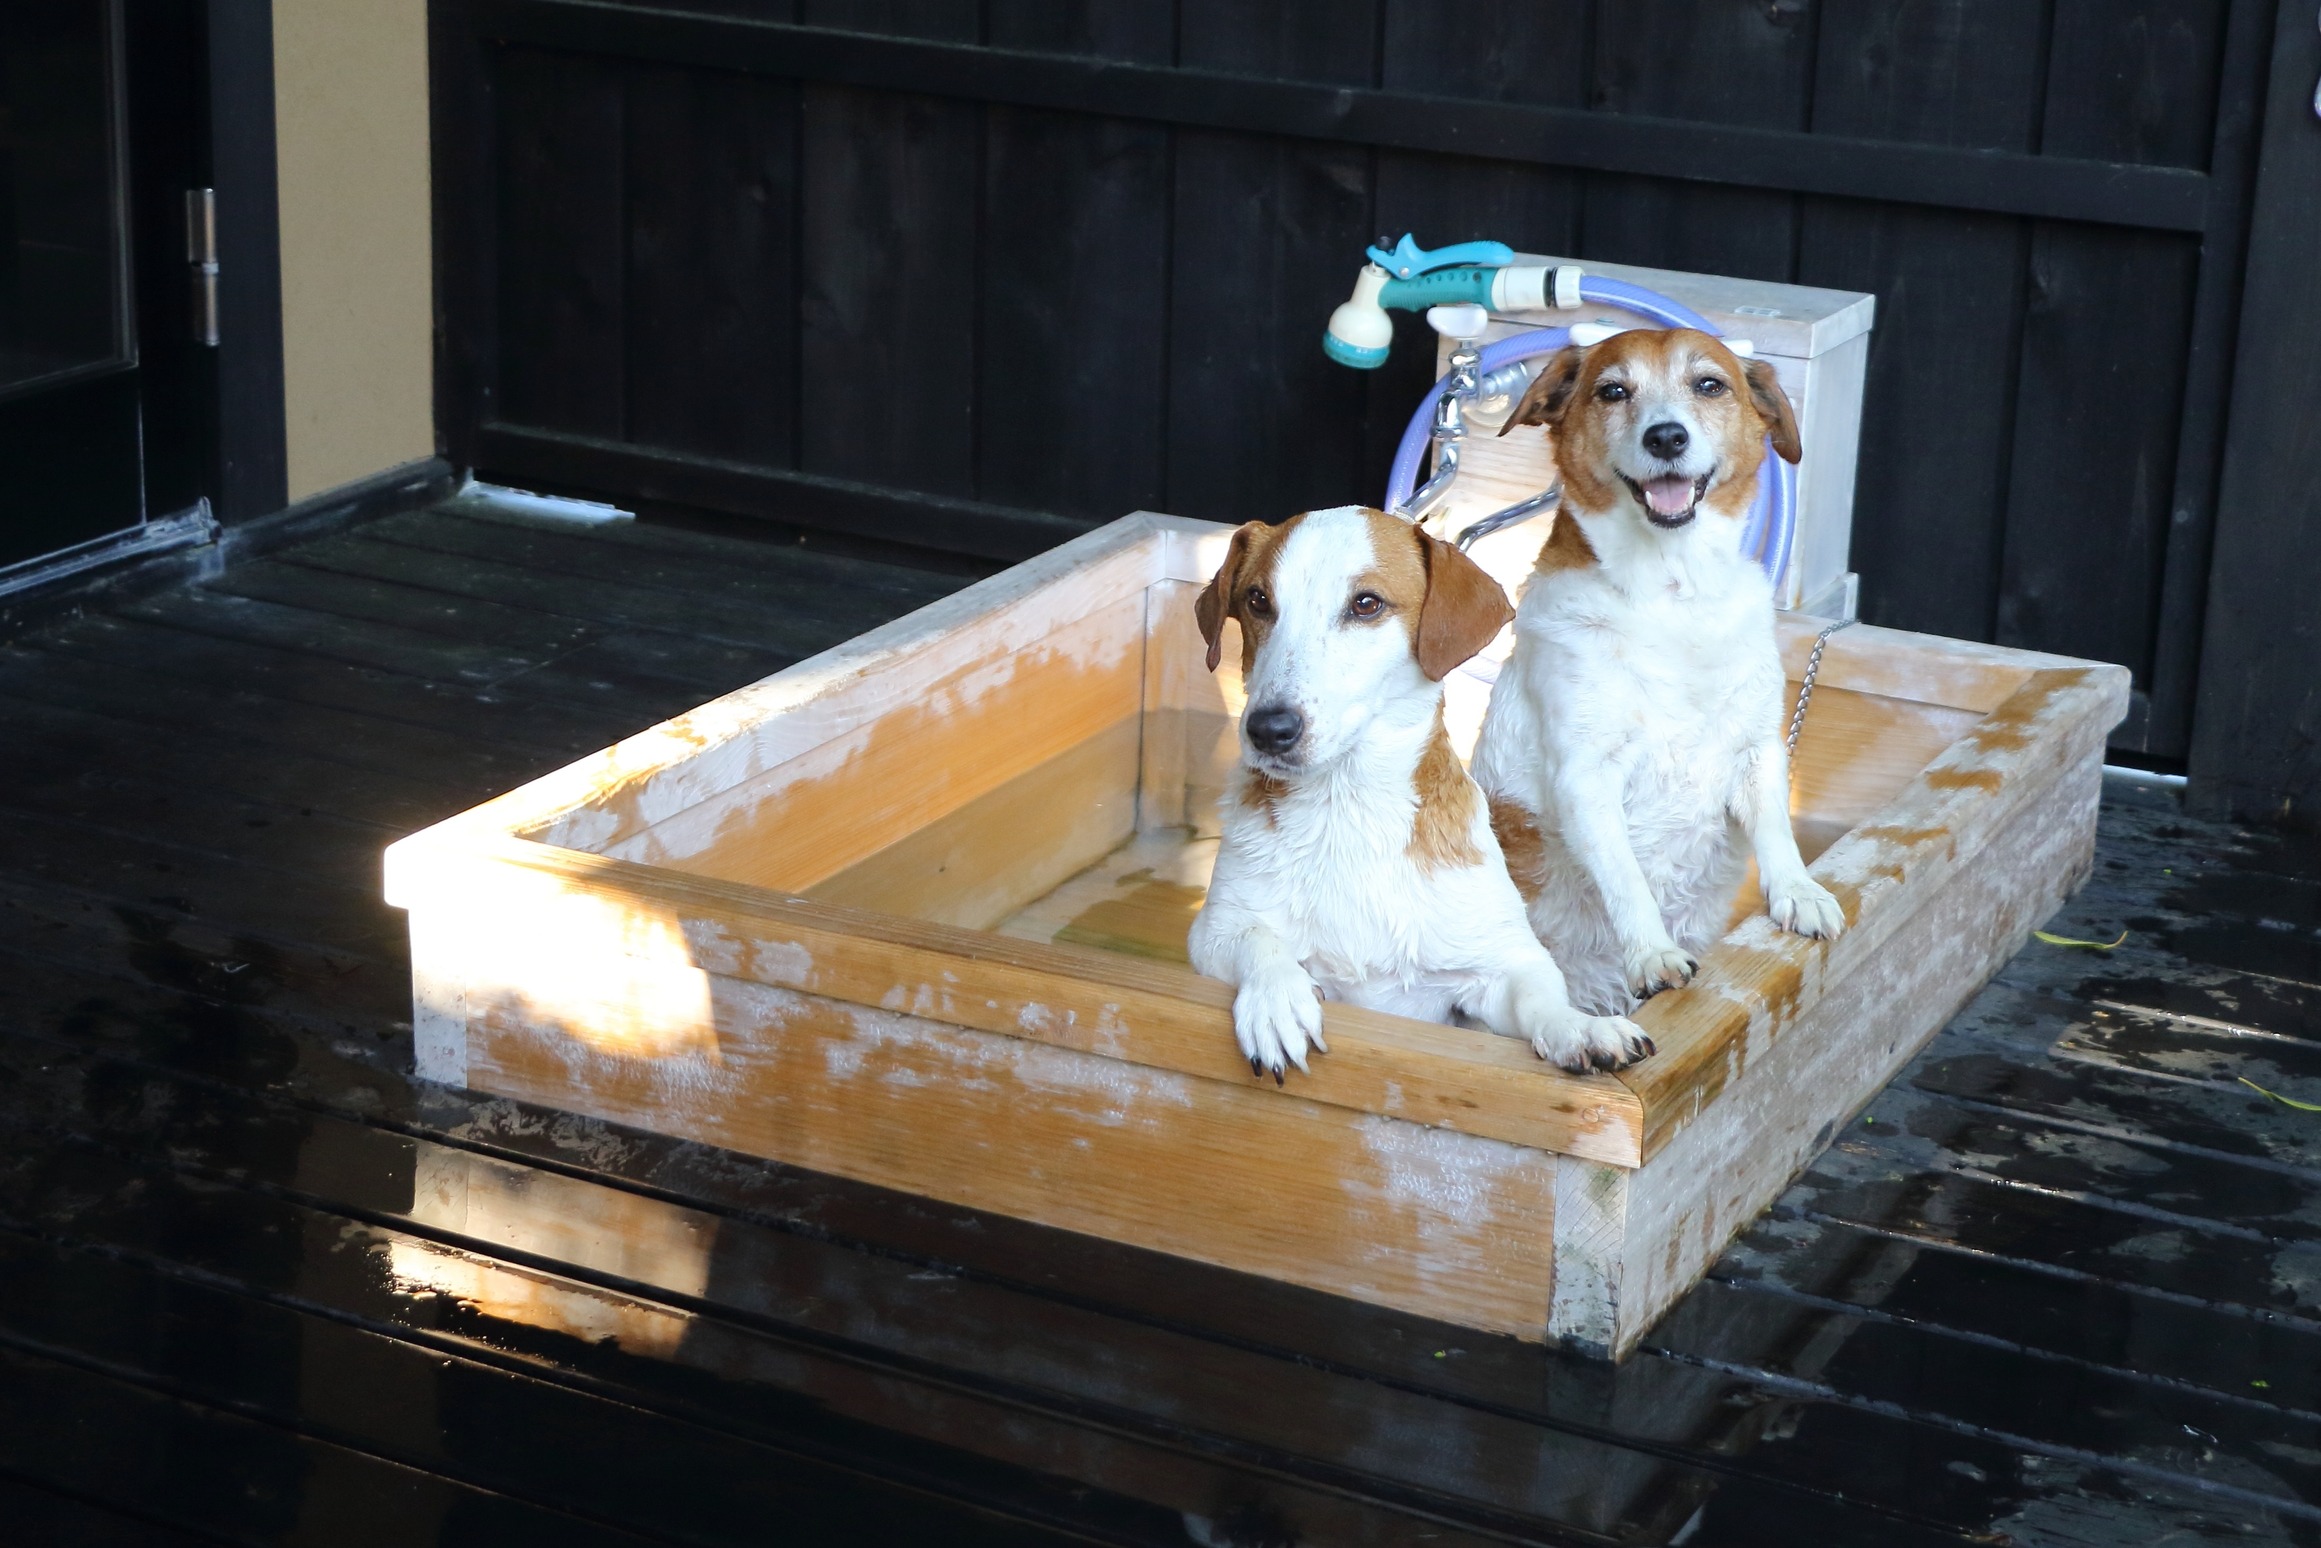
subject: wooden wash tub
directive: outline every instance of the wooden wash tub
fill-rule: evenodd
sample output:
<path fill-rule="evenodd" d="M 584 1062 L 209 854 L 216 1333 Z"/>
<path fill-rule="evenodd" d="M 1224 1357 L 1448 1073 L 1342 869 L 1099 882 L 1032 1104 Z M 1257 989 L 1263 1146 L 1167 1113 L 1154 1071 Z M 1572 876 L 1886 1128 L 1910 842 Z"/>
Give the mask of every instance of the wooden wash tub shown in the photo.
<path fill-rule="evenodd" d="M 1750 902 L 1690 989 L 1656 998 L 1639 1015 L 1661 1052 L 1619 1077 L 1562 1074 L 1514 1040 L 1331 1005 L 1328 1054 L 1283 1088 L 1252 1078 L 1229 1031 L 1230 990 L 1184 966 L 1182 942 L 1214 848 L 1216 794 L 1233 755 L 1234 674 L 1204 672 L 1191 599 L 1222 557 L 1226 527 L 1138 514 L 391 846 L 387 896 L 409 912 L 421 1075 L 1260 1274 L 1484 1329 L 1622 1353 L 2087 874 L 2105 737 L 2127 702 L 2123 669 L 1862 627 L 1833 637 L 1801 745 L 1794 802 L 1802 843 L 1851 923 L 1834 945 L 1779 934 Z M 1452 720 L 1471 739 L 1485 683 L 1458 674 Z M 1794 679 L 1816 623 L 1784 617 L 1781 642 Z"/>

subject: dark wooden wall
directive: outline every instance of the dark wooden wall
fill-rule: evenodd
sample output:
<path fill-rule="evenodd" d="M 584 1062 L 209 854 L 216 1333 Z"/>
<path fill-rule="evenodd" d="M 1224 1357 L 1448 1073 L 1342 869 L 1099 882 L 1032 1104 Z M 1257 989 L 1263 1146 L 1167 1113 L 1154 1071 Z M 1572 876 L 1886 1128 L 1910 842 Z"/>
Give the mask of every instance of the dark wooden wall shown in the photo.
<path fill-rule="evenodd" d="M 1410 228 L 1428 245 L 1486 235 L 1531 250 L 1865 290 L 1879 297 L 1853 546 L 1869 620 L 2122 662 L 2137 672 L 2138 703 L 2119 745 L 2165 760 L 2187 751 L 2248 217 L 2256 106 L 2272 43 L 2275 0 L 1603 0 L 1481 6 L 1411 0 L 685 0 L 435 0 L 443 422 L 453 458 L 513 480 L 672 500 L 1006 559 L 1137 507 L 1236 520 L 1379 495 L 1392 438 L 1430 373 L 1415 321 L 1387 371 L 1361 375 L 1327 363 L 1317 341 L 1372 238 Z"/>
<path fill-rule="evenodd" d="M 2286 0 L 2279 13 L 2270 71 L 2222 485 L 2204 635 L 2192 767 L 2195 802 L 2207 812 L 2282 821 L 2309 830 L 2321 829 L 2321 347 L 2321 120 L 2312 109 L 2321 69 L 2321 36 L 2311 6 Z"/>

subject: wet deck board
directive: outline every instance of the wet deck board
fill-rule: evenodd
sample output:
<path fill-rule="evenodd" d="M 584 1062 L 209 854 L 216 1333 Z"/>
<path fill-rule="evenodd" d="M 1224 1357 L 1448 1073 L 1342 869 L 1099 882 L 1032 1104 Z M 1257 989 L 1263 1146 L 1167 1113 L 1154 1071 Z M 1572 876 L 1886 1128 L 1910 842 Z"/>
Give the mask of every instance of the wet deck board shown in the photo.
<path fill-rule="evenodd" d="M 671 529 L 552 530 L 443 510 L 396 518 L 0 651 L 0 1509 L 65 1541 L 761 1542 L 935 1542 L 2304 1543 L 2321 1541 L 2321 1123 L 2240 1083 L 2321 1102 L 2321 914 L 2307 847 L 2184 821 L 2162 795 L 2113 791 L 2093 883 L 2050 929 L 2127 944 L 2112 954 L 2033 945 L 1873 1104 L 1619 1369 L 1110 1245 L 412 1081 L 400 917 L 377 901 L 377 848 L 389 838 L 951 589 L 959 578 Z"/>

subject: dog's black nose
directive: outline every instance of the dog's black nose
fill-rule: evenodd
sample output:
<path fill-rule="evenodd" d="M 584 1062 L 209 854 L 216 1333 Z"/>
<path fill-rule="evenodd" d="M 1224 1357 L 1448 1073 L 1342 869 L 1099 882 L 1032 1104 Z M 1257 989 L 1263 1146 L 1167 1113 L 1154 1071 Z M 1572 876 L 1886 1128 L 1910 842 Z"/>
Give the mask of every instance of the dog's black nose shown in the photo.
<path fill-rule="evenodd" d="M 1296 744 L 1305 731 L 1305 718 L 1297 709 L 1283 704 L 1250 709 L 1245 718 L 1244 727 L 1250 743 L 1259 751 L 1275 754 L 1283 753 Z"/>
<path fill-rule="evenodd" d="M 1642 445 L 1654 456 L 1671 461 L 1681 455 L 1689 445 L 1689 431 L 1682 425 L 1673 421 L 1657 423 L 1648 427 L 1641 434 Z"/>

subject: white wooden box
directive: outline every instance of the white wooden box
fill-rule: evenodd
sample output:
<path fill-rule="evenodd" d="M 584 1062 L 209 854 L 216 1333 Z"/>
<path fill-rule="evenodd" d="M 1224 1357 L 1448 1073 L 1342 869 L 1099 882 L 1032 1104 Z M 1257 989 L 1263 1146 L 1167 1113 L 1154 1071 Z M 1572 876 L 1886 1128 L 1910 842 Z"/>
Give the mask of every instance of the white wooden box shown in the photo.
<path fill-rule="evenodd" d="M 1780 606 L 1825 617 L 1853 617 L 1856 585 L 1848 566 L 1863 390 L 1875 299 L 1868 294 L 1535 255 L 1519 254 L 1517 264 L 1576 264 L 1587 272 L 1640 285 L 1692 308 L 1728 337 L 1749 339 L 1757 355 L 1771 362 L 1799 417 L 1804 456 L 1798 470 L 1798 527 L 1792 559 L 1776 598 Z M 1490 429 L 1470 430 L 1449 504 L 1450 530 L 1545 489 L 1556 480 L 1551 442 L 1545 430 L 1522 426 L 1501 439 Z M 1542 517 L 1478 542 L 1475 557 L 1511 590 L 1528 570 L 1550 525 Z M 1486 338 L 1583 321 L 1656 326 L 1618 308 L 1589 304 L 1577 310 L 1495 314 Z M 1438 341 L 1437 377 L 1447 369 L 1450 344 Z"/>

